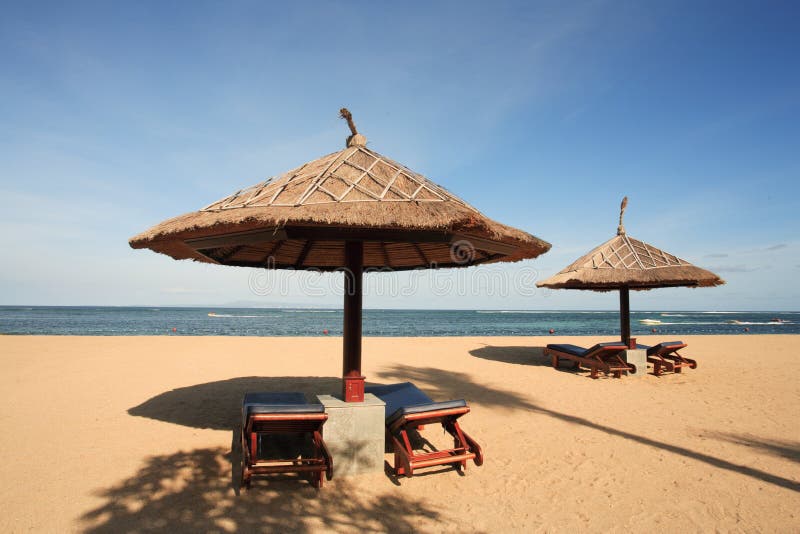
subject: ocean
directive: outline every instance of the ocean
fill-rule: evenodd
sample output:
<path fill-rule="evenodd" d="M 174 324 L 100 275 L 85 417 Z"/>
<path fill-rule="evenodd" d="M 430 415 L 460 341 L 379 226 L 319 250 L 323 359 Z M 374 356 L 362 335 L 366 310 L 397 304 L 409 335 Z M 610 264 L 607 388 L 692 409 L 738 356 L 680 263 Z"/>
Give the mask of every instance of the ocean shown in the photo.
<path fill-rule="evenodd" d="M 331 309 L 128 307 L 44 307 L 0 306 L 0 334 L 29 335 L 100 335 L 135 336 L 139 335 L 238 336 L 341 336 L 343 312 Z M 619 332 L 619 311 L 526 311 L 504 310 L 394 310 L 366 309 L 363 318 L 363 335 L 368 336 L 406 337 L 411 336 L 524 336 L 547 335 L 552 328 L 556 335 L 607 335 L 614 338 Z M 747 334 L 800 334 L 800 312 L 694 311 L 631 311 L 632 336 L 656 333 L 668 337 L 692 334 L 736 335 Z"/>

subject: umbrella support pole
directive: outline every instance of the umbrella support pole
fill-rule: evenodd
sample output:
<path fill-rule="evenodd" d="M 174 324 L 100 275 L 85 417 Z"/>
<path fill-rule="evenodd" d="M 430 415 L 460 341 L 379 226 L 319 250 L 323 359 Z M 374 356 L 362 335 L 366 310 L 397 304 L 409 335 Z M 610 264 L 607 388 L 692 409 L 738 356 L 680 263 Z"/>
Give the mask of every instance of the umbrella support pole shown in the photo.
<path fill-rule="evenodd" d="M 346 241 L 345 246 L 345 264 L 343 346 L 343 401 L 348 402 L 363 402 L 365 377 L 361 373 L 362 324 L 363 276 L 363 241 Z"/>
<path fill-rule="evenodd" d="M 636 348 L 634 347 L 630 347 L 631 343 L 630 316 L 629 291 L 629 287 L 620 287 L 620 315 L 621 337 L 621 341 L 630 348 Z"/>

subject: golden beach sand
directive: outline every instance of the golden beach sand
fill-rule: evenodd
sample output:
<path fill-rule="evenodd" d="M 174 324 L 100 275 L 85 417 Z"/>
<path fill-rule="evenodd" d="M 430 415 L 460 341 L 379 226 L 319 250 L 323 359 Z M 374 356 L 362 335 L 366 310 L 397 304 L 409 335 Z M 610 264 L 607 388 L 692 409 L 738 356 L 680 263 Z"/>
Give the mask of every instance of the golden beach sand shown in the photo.
<path fill-rule="evenodd" d="M 796 532 L 800 530 L 800 336 L 770 336 L 684 336 L 700 367 L 678 375 L 591 379 L 586 374 L 554 370 L 540 350 L 548 342 L 570 342 L 589 347 L 600 338 L 365 338 L 363 369 L 369 383 L 412 381 L 436 400 L 466 398 L 473 411 L 462 419 L 462 425 L 484 448 L 487 460 L 481 468 L 470 464 L 464 477 L 452 471 L 394 481 L 384 473 L 334 479 L 318 492 L 305 481 L 287 477 L 255 481 L 252 490 L 237 495 L 232 484 L 237 467 L 236 453 L 230 453 L 244 391 L 297 390 L 310 394 L 338 391 L 341 368 L 341 338 L 171 337 L 52 337 L 0 336 L 0 455 L 0 532 L 38 531 L 305 532 L 329 531 L 608 532 Z"/>

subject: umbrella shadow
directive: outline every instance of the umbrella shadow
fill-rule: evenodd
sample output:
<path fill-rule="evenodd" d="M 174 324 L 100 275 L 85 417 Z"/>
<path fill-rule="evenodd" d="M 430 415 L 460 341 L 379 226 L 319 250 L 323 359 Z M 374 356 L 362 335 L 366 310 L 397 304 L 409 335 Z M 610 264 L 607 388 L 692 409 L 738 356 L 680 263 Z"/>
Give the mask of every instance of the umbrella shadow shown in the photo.
<path fill-rule="evenodd" d="M 540 366 L 550 366 L 551 362 L 550 358 L 544 355 L 544 347 L 538 346 L 498 346 L 486 345 L 480 348 L 469 351 L 470 355 L 482 359 L 504 363 L 519 365 Z"/>
<path fill-rule="evenodd" d="M 376 531 L 415 532 L 421 520 L 448 521 L 424 501 L 393 493 L 366 495 L 346 479 L 335 479 L 319 491 L 289 475 L 282 477 L 275 476 L 253 482 L 253 489 L 238 496 L 231 489 L 226 467 L 231 461 L 230 454 L 223 448 L 204 448 L 147 458 L 134 475 L 112 486 L 95 492 L 103 503 L 80 517 L 81 531 L 93 533 L 140 532 L 153 531 L 202 532 L 210 531 L 247 532 Z"/>
<path fill-rule="evenodd" d="M 309 402 L 316 402 L 316 394 L 340 394 L 341 378 L 335 377 L 239 377 L 230 379 L 205 383 L 174 389 L 160 394 L 128 410 L 128 414 L 195 428 L 221 430 L 236 429 L 240 423 L 242 399 L 245 393 L 262 391 L 285 392 L 303 392 Z"/>

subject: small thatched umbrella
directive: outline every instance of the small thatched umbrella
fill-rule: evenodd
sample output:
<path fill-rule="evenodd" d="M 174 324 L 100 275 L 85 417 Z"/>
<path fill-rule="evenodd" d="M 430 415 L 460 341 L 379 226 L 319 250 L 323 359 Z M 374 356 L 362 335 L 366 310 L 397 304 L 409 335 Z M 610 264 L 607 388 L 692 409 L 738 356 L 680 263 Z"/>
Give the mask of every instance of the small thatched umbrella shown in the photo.
<path fill-rule="evenodd" d="M 647 290 L 655 288 L 684 286 L 689 287 L 711 287 L 726 283 L 712 272 L 695 266 L 676 256 L 665 252 L 651 245 L 628 236 L 623 225 L 623 217 L 627 204 L 627 196 L 621 202 L 619 224 L 616 236 L 583 256 L 552 277 L 537 283 L 537 286 L 558 289 L 577 289 L 599 291 L 620 290 L 620 310 L 621 340 L 630 345 L 630 313 L 629 290 Z"/>
<path fill-rule="evenodd" d="M 340 115 L 348 122 L 352 135 L 348 137 L 345 149 L 312 161 L 286 173 L 237 192 L 202 209 L 167 220 L 132 238 L 129 245 L 134 248 L 148 248 L 175 258 L 225 265 L 266 268 L 345 270 L 343 368 L 345 401 L 363 400 L 363 377 L 361 373 L 362 275 L 364 269 L 378 268 L 396 270 L 463 266 L 533 258 L 549 250 L 551 245 L 525 232 L 494 222 L 465 202 L 421 175 L 366 147 L 366 138 L 357 132 L 350 113 L 343 108 Z"/>

